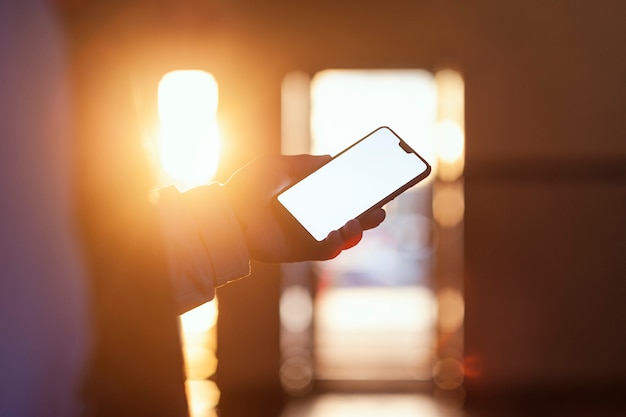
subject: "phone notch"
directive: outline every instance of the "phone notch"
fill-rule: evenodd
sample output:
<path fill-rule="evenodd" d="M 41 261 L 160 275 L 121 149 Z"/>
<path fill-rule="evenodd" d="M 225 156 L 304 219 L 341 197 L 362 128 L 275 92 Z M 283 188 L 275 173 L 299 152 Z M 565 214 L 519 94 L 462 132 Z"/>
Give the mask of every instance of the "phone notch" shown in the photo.
<path fill-rule="evenodd" d="M 403 149 L 406 153 L 414 153 L 414 150 L 405 142 L 401 140 L 398 143 L 398 144 L 402 150 Z"/>

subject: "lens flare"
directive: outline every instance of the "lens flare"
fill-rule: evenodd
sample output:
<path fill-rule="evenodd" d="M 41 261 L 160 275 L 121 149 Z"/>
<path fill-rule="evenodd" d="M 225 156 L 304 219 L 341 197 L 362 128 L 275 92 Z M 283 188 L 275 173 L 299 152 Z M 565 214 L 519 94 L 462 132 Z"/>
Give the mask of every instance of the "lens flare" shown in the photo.
<path fill-rule="evenodd" d="M 160 125 L 159 144 L 161 166 L 166 175 L 180 188 L 184 189 L 209 182 L 215 174 L 218 168 L 220 144 L 220 133 L 217 121 L 218 89 L 217 83 L 212 75 L 206 72 L 197 70 L 179 70 L 165 74 L 158 85 L 158 105 Z"/>

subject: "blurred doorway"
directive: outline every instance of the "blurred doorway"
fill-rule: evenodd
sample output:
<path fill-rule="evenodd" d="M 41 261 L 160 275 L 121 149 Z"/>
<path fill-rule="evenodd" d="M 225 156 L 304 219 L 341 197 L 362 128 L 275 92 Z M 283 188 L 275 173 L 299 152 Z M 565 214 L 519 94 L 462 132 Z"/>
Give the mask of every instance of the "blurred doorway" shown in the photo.
<path fill-rule="evenodd" d="M 460 161 L 462 170 L 462 124 L 451 130 L 442 117 L 454 107 L 455 96 L 446 95 L 446 85 L 437 74 L 421 70 L 325 70 L 311 77 L 303 73 L 289 73 L 283 83 L 283 154 L 309 153 L 333 155 L 381 125 L 389 126 L 408 142 L 434 166 L 434 175 L 387 205 L 388 218 L 379 228 L 367 232 L 359 246 L 328 262 L 285 265 L 281 303 L 281 379 L 287 392 L 302 393 L 311 388 L 313 381 L 342 383 L 349 386 L 364 382 L 391 382 L 432 381 L 440 360 L 438 339 L 441 318 L 450 316 L 449 311 L 442 314 L 437 282 L 437 240 L 441 227 L 433 210 L 433 197 L 437 191 L 440 164 L 446 173 Z M 440 135 L 446 129 L 454 134 L 461 132 L 461 143 L 455 147 L 453 137 Z M 452 155 L 453 165 L 442 159 L 443 155 Z M 447 96 L 448 105 L 441 105 Z"/>

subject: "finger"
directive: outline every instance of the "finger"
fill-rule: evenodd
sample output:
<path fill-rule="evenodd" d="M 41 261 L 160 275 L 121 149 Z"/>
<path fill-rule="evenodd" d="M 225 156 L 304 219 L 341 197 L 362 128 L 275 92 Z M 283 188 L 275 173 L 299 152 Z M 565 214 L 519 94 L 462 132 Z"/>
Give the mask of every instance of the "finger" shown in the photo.
<path fill-rule="evenodd" d="M 364 218 L 360 218 L 360 223 L 363 230 L 367 230 L 372 229 L 376 227 L 382 223 L 386 217 L 386 213 L 384 209 L 380 208 L 374 210 L 366 216 Z"/>
<path fill-rule="evenodd" d="M 359 221 L 355 220 L 351 220 L 340 230 L 343 240 L 343 249 L 348 249 L 354 246 L 359 243 L 362 238 L 363 234 L 363 230 Z"/>
<path fill-rule="evenodd" d="M 318 247 L 319 249 L 317 255 L 317 260 L 327 260 L 332 259 L 336 257 L 340 254 L 343 249 L 344 244 L 344 240 L 340 231 L 335 230 L 335 231 L 330 232 L 326 239 L 323 241 L 318 243 Z"/>
<path fill-rule="evenodd" d="M 358 220 L 351 220 L 343 227 L 341 229 L 330 232 L 326 239 L 319 243 L 317 254 L 317 260 L 325 260 L 332 259 L 339 255 L 344 250 L 352 247 L 359 243 L 363 235 L 363 230 Z"/>

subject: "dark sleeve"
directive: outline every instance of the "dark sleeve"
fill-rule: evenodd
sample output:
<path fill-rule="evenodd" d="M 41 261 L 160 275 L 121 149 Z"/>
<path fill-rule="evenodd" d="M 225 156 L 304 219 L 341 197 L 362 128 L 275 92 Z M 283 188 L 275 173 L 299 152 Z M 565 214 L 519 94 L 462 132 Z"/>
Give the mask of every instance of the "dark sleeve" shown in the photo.
<path fill-rule="evenodd" d="M 197 187 L 183 193 L 178 192 L 173 186 L 158 191 L 158 203 L 160 211 L 174 296 L 178 310 L 181 313 L 211 300 L 214 296 L 215 287 L 245 276 L 250 272 L 248 251 L 237 221 L 220 184 L 215 184 Z"/>

